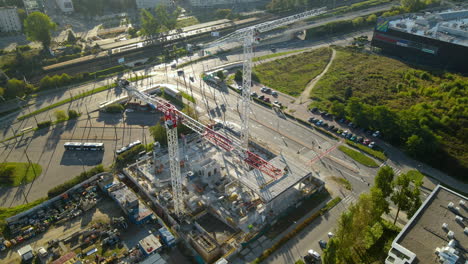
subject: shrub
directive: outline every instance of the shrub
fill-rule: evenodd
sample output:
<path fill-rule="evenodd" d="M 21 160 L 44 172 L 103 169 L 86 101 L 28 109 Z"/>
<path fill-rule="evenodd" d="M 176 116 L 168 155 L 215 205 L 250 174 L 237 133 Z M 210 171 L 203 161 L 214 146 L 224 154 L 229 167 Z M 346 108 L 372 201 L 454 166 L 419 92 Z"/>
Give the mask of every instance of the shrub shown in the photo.
<path fill-rule="evenodd" d="M 57 186 L 53 188 L 48 191 L 48 197 L 51 198 L 61 194 L 76 185 L 97 174 L 105 171 L 104 167 L 101 165 L 99 165 L 87 171 L 82 172 L 81 174 L 69 180 L 64 183 Z"/>
<path fill-rule="evenodd" d="M 66 113 L 64 112 L 66 111 L 61 110 L 57 110 L 54 112 L 55 118 L 56 116 L 57 121 L 64 121 L 68 119 L 68 117 Z"/>
<path fill-rule="evenodd" d="M 115 162 L 114 166 L 118 169 L 120 169 L 127 165 L 132 163 L 135 162 L 138 157 L 138 155 L 140 152 L 145 150 L 145 146 L 143 145 L 138 145 L 133 147 L 129 150 L 125 152 L 118 155 Z"/>
<path fill-rule="evenodd" d="M 73 110 L 68 110 L 68 117 L 69 119 L 73 119 L 79 117 L 79 113 L 77 111 Z"/>
<path fill-rule="evenodd" d="M 124 110 L 125 109 L 123 105 L 118 103 L 114 103 L 116 104 L 112 104 L 108 106 L 105 110 L 106 112 L 111 113 L 122 113 Z"/>
<path fill-rule="evenodd" d="M 41 122 L 38 123 L 37 126 L 39 129 L 49 127 L 53 124 L 52 123 L 49 119 L 49 121 L 45 121 Z"/>

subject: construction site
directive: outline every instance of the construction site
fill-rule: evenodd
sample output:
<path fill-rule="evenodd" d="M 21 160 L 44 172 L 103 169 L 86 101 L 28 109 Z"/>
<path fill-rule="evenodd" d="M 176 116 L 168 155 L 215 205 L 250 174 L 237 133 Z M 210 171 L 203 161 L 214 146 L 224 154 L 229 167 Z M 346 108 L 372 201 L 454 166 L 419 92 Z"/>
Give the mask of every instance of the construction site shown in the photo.
<path fill-rule="evenodd" d="M 148 197 L 158 210 L 157 214 L 175 229 L 183 239 L 187 242 L 209 263 L 232 251 L 241 249 L 241 243 L 246 242 L 266 226 L 273 223 L 282 212 L 321 189 L 324 184 L 299 164 L 281 155 L 277 156 L 257 145 L 254 149 L 256 154 L 268 160 L 272 164 L 282 169 L 284 173 L 276 179 L 258 169 L 248 166 L 236 155 L 228 154 L 221 148 L 205 140 L 201 136 L 197 135 L 186 139 L 184 144 L 179 149 L 182 192 L 182 203 L 181 212 L 178 216 L 174 207 L 171 179 L 169 154 L 156 143 L 153 151 L 153 156 L 141 160 L 124 169 L 125 175 Z"/>

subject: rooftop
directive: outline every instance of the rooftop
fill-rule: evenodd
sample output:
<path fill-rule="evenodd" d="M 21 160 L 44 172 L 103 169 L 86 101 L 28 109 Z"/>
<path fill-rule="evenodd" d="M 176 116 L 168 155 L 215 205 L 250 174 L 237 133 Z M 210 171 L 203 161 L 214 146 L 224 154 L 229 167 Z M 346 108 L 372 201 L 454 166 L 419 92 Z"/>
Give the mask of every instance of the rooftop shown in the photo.
<path fill-rule="evenodd" d="M 311 176 L 311 172 L 306 171 L 304 167 L 280 155 L 273 158 L 269 162 L 277 168 L 283 169 L 286 174 L 275 180 L 257 169 L 251 170 L 249 173 L 241 174 L 239 180 L 259 195 L 262 199 L 266 203 L 271 201 L 287 190 L 293 187 L 308 176 Z"/>
<path fill-rule="evenodd" d="M 411 14 L 398 17 L 388 22 L 388 27 L 394 30 L 400 31 L 412 34 L 460 45 L 468 47 L 468 9 L 462 10 L 450 10 L 434 12 L 427 12 L 423 14 Z"/>
<path fill-rule="evenodd" d="M 436 248 L 442 248 L 446 247 L 451 239 L 448 234 L 451 230 L 454 234 L 454 238 L 457 242 L 454 249 L 459 251 L 460 263 L 464 263 L 468 259 L 468 255 L 466 249 L 468 245 L 468 235 L 464 233 L 465 226 L 468 215 L 466 204 L 467 198 L 448 189 L 439 185 L 427 199 L 415 215 L 408 223 L 394 241 L 415 254 L 419 264 L 420 263 L 428 264 L 433 263 L 439 263 L 437 255 L 435 253 Z M 463 220 L 455 220 L 457 215 L 462 217 Z M 461 205 L 461 201 L 465 201 L 465 206 Z M 446 228 L 443 228 L 443 223 L 447 224 Z"/>
<path fill-rule="evenodd" d="M 158 238 L 152 234 L 142 239 L 139 243 L 140 248 L 145 251 L 146 255 L 149 255 L 162 247 L 162 245 Z"/>

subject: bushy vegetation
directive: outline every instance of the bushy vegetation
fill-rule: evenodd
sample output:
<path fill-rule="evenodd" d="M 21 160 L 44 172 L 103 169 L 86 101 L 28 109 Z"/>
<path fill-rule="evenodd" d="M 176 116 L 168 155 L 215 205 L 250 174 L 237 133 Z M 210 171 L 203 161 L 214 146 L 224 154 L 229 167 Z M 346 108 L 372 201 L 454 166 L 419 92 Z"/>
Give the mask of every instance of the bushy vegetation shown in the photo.
<path fill-rule="evenodd" d="M 342 20 L 330 22 L 320 26 L 312 28 L 307 30 L 306 35 L 306 39 L 314 39 L 318 37 L 322 37 L 325 35 L 341 33 L 360 29 L 364 27 L 374 25 L 378 17 L 374 14 L 368 16 L 360 17 L 350 20 Z"/>
<path fill-rule="evenodd" d="M 308 83 L 319 74 L 323 71 L 330 59 L 331 55 L 331 49 L 327 48 L 321 48 L 311 51 L 302 53 L 298 55 L 294 55 L 262 64 L 254 68 L 255 73 L 261 83 L 273 88 L 281 92 L 294 96 L 299 96 L 303 91 Z"/>
<path fill-rule="evenodd" d="M 342 185 L 344 188 L 348 190 L 352 190 L 352 186 L 350 182 L 347 179 L 340 177 L 333 176 L 332 179 L 333 180 L 338 183 Z"/>
<path fill-rule="evenodd" d="M 52 121 L 48 120 L 49 121 L 45 121 L 37 123 L 37 127 L 40 129 L 44 128 L 49 127 L 52 125 Z"/>
<path fill-rule="evenodd" d="M 300 50 L 296 50 L 281 52 L 269 54 L 253 58 L 253 61 L 260 61 L 270 59 L 276 57 L 283 56 L 294 53 L 298 53 L 303 51 L 306 49 L 302 49 Z"/>
<path fill-rule="evenodd" d="M 387 160 L 387 156 L 381 151 L 369 148 L 370 147 L 348 140 L 346 140 L 346 144 L 347 144 L 356 148 L 382 161 L 383 161 Z"/>
<path fill-rule="evenodd" d="M 125 108 L 122 104 L 116 103 L 114 104 L 112 104 L 106 107 L 105 112 L 112 113 L 122 113 L 125 109 Z"/>
<path fill-rule="evenodd" d="M 115 162 L 114 166 L 118 169 L 121 169 L 130 164 L 135 162 L 138 157 L 138 154 L 143 151 L 145 151 L 145 146 L 140 144 L 140 145 L 135 146 L 128 150 L 118 155 Z"/>
<path fill-rule="evenodd" d="M 343 146 L 339 146 L 338 149 L 343 152 L 350 157 L 356 161 L 366 166 L 371 167 L 378 167 L 378 165 L 374 160 L 359 152 L 351 149 L 347 147 Z"/>
<path fill-rule="evenodd" d="M 105 171 L 104 167 L 101 165 L 99 165 L 87 171 L 82 172 L 81 174 L 69 180 L 64 183 L 57 186 L 53 188 L 48 191 L 48 197 L 51 198 L 61 194 L 76 185 L 80 183 L 97 174 Z"/>
<path fill-rule="evenodd" d="M 18 186 L 22 184 L 28 183 L 32 181 L 42 173 L 42 167 L 38 164 L 33 163 L 33 164 L 26 163 L 12 162 L 5 163 L 0 163 L 0 186 Z"/>
<path fill-rule="evenodd" d="M 419 193 L 420 183 L 409 178 L 407 174 L 402 174 L 395 178 L 393 170 L 390 167 L 386 166 L 380 169 L 375 179 L 375 185 L 371 188 L 369 193 L 365 193 L 361 194 L 357 202 L 351 205 L 347 211 L 342 214 L 338 221 L 338 225 L 335 232 L 335 236 L 329 241 L 323 255 L 323 264 L 373 263 L 383 263 L 391 246 L 391 243 L 399 232 L 399 228 L 390 222 L 382 219 L 382 215 L 389 212 L 389 199 L 393 202 L 397 208 L 397 214 L 394 221 L 398 219 L 398 214 L 401 210 L 406 212 L 410 218 L 421 205 L 420 192 Z"/>
<path fill-rule="evenodd" d="M 359 126 L 381 131 L 385 140 L 406 150 L 409 155 L 456 176 L 465 181 L 468 173 L 468 144 L 466 133 L 468 109 L 465 107 L 468 102 L 468 78 L 460 75 L 441 71 L 420 69 L 390 58 L 364 53 L 352 48 L 337 48 L 336 58 L 325 76 L 320 80 L 312 91 L 312 97 L 315 101 L 314 105 L 341 117 L 346 117 Z"/>

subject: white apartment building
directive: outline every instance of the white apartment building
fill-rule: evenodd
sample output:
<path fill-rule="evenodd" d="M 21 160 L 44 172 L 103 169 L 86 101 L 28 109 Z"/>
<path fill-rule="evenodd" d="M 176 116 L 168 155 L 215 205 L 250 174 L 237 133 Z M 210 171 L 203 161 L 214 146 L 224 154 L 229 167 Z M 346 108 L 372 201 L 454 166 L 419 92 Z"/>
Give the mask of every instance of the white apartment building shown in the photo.
<path fill-rule="evenodd" d="M 73 0 L 56 0 L 56 3 L 62 12 L 66 13 L 70 13 L 74 12 L 74 7 L 72 1 Z"/>
<path fill-rule="evenodd" d="M 138 9 L 142 9 L 155 8 L 156 6 L 161 4 L 166 5 L 168 5 L 172 2 L 169 0 L 136 0 L 136 4 Z"/>
<path fill-rule="evenodd" d="M 0 7 L 0 32 L 10 32 L 21 31 L 22 27 L 20 19 L 16 7 Z"/>
<path fill-rule="evenodd" d="M 189 0 L 189 1 L 192 6 L 203 7 L 209 7 L 219 5 L 233 4 L 236 3 L 238 4 L 243 3 L 250 3 L 257 2 L 260 0 Z"/>

